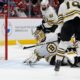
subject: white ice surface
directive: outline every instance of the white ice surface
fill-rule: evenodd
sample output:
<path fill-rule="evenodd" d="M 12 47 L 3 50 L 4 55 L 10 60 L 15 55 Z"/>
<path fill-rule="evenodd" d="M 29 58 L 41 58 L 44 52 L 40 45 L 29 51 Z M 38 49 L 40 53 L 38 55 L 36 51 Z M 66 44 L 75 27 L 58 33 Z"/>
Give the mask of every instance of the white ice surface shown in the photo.
<path fill-rule="evenodd" d="M 61 67 L 60 71 L 59 72 L 55 72 L 54 70 L 54 66 L 51 66 L 43 59 L 34 65 L 30 67 L 31 66 L 25 65 L 23 63 L 24 59 L 33 52 L 33 49 L 22 50 L 22 49 L 17 46 L 9 46 L 8 49 L 9 49 L 8 53 L 9 51 L 8 57 L 9 55 L 9 59 L 7 61 L 3 60 L 0 60 L 0 80 L 80 80 L 80 68 L 72 68 L 68 67 L 64 66 L 66 67 Z"/>

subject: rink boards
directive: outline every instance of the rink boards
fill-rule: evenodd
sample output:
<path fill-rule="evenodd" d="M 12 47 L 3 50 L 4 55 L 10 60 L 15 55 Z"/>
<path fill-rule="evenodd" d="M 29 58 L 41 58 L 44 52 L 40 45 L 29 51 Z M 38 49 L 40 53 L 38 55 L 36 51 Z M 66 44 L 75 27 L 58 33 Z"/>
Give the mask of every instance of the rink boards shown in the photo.
<path fill-rule="evenodd" d="M 35 44 L 36 42 L 36 41 L 32 33 L 34 32 L 36 26 L 40 25 L 42 20 L 43 19 L 34 19 L 30 18 L 32 19 L 24 18 L 11 18 L 9 19 L 8 20 L 8 44 L 11 45 L 15 45 L 16 44 L 16 40 L 17 40 L 21 43 L 24 44 Z M 4 36 L 4 23 L 2 19 L 0 19 L 0 24 L 1 22 L 0 27 L 0 45 L 3 45 L 4 40 L 3 42 L 4 38 L 3 40 Z"/>

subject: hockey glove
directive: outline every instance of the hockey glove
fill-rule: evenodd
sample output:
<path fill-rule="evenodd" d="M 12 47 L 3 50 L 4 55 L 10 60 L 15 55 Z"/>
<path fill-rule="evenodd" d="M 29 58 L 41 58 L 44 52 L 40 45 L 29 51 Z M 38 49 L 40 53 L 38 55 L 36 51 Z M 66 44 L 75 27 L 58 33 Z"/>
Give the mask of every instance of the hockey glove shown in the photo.
<path fill-rule="evenodd" d="M 36 30 L 34 33 L 34 37 L 35 37 L 38 43 L 44 42 L 46 38 L 46 37 L 43 31 L 41 30 Z"/>

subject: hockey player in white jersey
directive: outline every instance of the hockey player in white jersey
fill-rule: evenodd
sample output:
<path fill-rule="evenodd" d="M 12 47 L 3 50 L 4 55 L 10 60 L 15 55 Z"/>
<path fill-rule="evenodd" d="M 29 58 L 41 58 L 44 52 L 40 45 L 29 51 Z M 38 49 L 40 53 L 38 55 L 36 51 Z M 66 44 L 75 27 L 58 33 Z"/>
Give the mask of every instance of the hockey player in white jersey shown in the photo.
<path fill-rule="evenodd" d="M 77 64 L 80 60 L 79 57 L 80 53 L 80 0 L 65 0 L 60 6 L 58 14 L 59 18 L 58 25 L 58 27 L 55 32 L 56 33 L 60 32 L 61 34 L 61 40 L 58 47 L 57 54 L 56 58 L 55 71 L 59 71 L 61 62 L 63 58 L 65 55 L 65 53 L 64 55 L 66 48 L 67 50 L 67 47 L 71 46 L 71 43 L 68 41 L 71 39 L 72 35 L 75 35 L 75 39 L 76 39 L 78 44 L 77 47 L 77 54 L 75 56 L 77 55 L 77 58 L 75 59 L 79 59 L 79 60 L 76 60 L 76 65 L 75 62 L 75 61 L 74 59 L 71 63 L 72 66 L 74 66 L 74 64 L 77 66 Z"/>
<path fill-rule="evenodd" d="M 50 6 L 49 1 L 47 0 L 42 0 L 40 6 L 41 11 L 43 19 L 42 21 L 42 25 L 38 26 L 35 32 L 34 33 L 35 36 L 39 44 L 40 43 L 45 41 L 45 43 L 49 42 L 56 41 L 54 44 L 54 42 L 49 44 L 45 44 L 41 46 L 40 46 L 35 49 L 33 55 L 34 53 L 33 58 L 34 56 L 35 54 L 36 58 L 35 61 L 33 60 L 32 59 L 32 57 L 29 59 L 27 59 L 23 62 L 27 63 L 26 62 L 28 63 L 30 60 L 30 59 L 33 61 L 30 62 L 34 62 L 38 61 L 40 58 L 44 58 L 48 59 L 51 55 L 55 55 L 56 49 L 57 35 L 56 35 L 53 33 L 57 27 L 58 17 L 56 13 L 54 8 Z M 53 53 L 55 54 L 52 54 Z"/>
<path fill-rule="evenodd" d="M 52 65 L 56 64 L 55 63 L 56 54 L 57 50 L 58 41 L 58 37 L 55 33 L 54 35 L 54 32 L 57 26 L 57 23 L 58 19 L 57 14 L 56 14 L 54 9 L 50 6 L 48 0 L 46 3 L 46 0 L 43 0 L 41 3 L 41 8 L 42 14 L 44 17 L 43 16 L 45 23 L 44 21 L 43 25 L 38 26 L 37 29 L 34 34 L 37 40 L 38 40 L 38 44 L 39 43 L 46 41 L 44 42 L 49 44 L 45 44 L 41 46 L 39 46 L 35 49 L 33 54 L 28 58 L 23 62 L 25 63 L 29 63 L 27 64 L 32 63 L 34 63 L 38 61 L 42 58 L 44 58 Z M 67 64 L 67 58 L 64 57 L 61 64 L 63 65 Z"/>
<path fill-rule="evenodd" d="M 40 30 L 40 29 L 44 31 L 44 33 L 54 32 L 57 27 L 58 17 L 56 13 L 54 8 L 50 6 L 49 1 L 47 0 L 42 0 L 40 5 L 40 9 L 42 14 L 43 20 L 42 21 L 42 25 L 38 26 L 38 28 L 36 29 Z"/>

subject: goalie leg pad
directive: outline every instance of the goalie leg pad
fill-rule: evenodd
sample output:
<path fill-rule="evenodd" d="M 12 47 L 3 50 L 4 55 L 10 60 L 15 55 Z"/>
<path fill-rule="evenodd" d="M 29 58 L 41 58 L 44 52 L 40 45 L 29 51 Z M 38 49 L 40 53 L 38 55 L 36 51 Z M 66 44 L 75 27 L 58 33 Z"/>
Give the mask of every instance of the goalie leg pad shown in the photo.
<path fill-rule="evenodd" d="M 27 59 L 22 62 L 29 65 L 36 63 L 37 62 L 37 58 L 36 54 L 32 53 L 32 55 L 27 58 Z"/>

